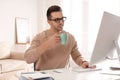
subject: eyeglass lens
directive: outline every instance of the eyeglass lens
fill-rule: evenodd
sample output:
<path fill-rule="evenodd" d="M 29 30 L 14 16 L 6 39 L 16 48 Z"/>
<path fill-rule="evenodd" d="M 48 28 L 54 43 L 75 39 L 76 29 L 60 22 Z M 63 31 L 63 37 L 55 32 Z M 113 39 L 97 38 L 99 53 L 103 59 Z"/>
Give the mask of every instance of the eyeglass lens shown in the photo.
<path fill-rule="evenodd" d="M 62 18 L 51 19 L 51 20 L 57 22 L 58 24 L 61 20 L 64 21 L 66 20 L 66 17 L 62 17 Z"/>

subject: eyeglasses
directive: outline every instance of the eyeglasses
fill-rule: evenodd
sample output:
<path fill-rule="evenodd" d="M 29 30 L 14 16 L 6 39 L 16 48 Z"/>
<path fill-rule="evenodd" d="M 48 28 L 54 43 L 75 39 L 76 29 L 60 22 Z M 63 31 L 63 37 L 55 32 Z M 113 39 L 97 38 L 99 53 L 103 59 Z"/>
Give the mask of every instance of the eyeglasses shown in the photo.
<path fill-rule="evenodd" d="M 56 23 L 60 23 L 61 20 L 64 21 L 66 20 L 66 17 L 64 17 L 60 18 L 50 19 L 48 20 L 55 21 Z"/>

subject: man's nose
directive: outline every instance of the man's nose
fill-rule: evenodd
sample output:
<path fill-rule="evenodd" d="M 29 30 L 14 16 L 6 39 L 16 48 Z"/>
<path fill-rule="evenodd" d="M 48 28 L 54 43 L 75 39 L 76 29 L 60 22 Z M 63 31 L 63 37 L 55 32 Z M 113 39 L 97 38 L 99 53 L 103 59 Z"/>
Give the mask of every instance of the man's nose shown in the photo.
<path fill-rule="evenodd" d="M 64 23 L 64 20 L 60 20 L 59 23 L 62 23 L 60 24 Z"/>

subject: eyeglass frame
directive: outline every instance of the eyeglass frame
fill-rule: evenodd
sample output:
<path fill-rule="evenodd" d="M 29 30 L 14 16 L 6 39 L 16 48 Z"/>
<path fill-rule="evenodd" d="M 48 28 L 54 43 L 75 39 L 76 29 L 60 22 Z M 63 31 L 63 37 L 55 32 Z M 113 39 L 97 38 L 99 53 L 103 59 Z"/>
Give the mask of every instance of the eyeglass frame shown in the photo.
<path fill-rule="evenodd" d="M 60 23 L 61 19 L 63 21 L 65 21 L 67 17 L 63 17 L 59 18 L 51 19 L 48 20 L 53 21 L 57 23 Z"/>

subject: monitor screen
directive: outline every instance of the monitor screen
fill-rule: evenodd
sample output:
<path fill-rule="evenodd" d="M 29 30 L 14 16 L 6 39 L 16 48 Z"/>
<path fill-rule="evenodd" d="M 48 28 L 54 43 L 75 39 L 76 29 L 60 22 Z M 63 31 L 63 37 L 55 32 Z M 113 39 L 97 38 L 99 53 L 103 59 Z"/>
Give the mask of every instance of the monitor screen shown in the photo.
<path fill-rule="evenodd" d="M 101 23 L 97 37 L 93 51 L 93 54 L 92 52 L 90 63 L 91 65 L 96 64 L 99 62 L 100 62 L 106 59 L 107 55 L 111 54 L 113 52 L 114 48 L 115 48 L 113 43 L 115 43 L 112 41 L 117 40 L 118 40 L 120 31 L 120 17 L 107 12 L 104 12 L 103 15 Z"/>

